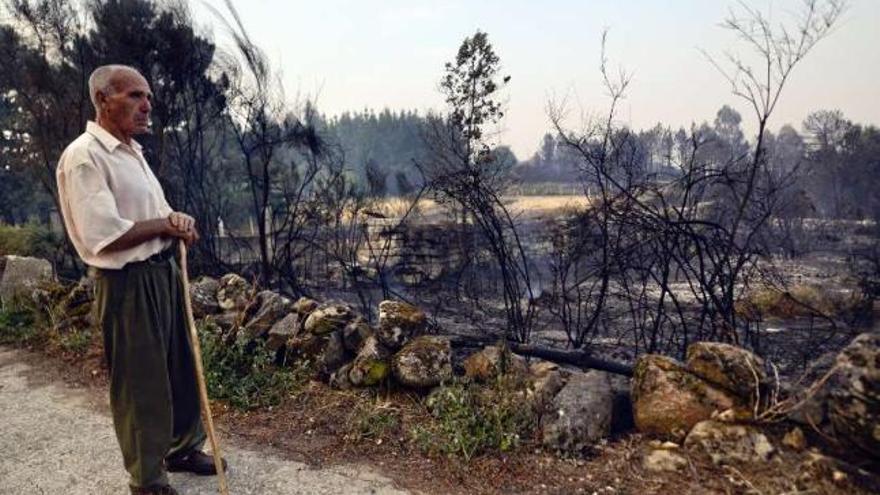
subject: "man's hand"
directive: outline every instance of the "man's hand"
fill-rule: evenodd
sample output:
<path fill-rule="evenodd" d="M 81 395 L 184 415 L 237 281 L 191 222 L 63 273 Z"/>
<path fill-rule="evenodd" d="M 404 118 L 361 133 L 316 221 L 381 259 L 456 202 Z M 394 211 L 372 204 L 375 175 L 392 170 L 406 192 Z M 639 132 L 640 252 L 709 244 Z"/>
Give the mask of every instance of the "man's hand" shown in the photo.
<path fill-rule="evenodd" d="M 168 221 L 170 225 L 170 230 L 169 235 L 182 239 L 188 247 L 200 239 L 200 237 L 195 226 L 195 219 L 189 215 L 179 212 L 172 212 L 168 217 Z"/>
<path fill-rule="evenodd" d="M 183 233 L 188 232 L 195 228 L 195 219 L 187 214 L 179 212 L 172 212 L 168 217 L 172 227 Z"/>
<path fill-rule="evenodd" d="M 103 249 L 101 253 L 106 253 L 129 249 L 158 237 L 169 237 L 180 238 L 189 246 L 198 241 L 200 237 L 195 227 L 195 220 L 188 215 L 182 213 L 174 212 L 167 217 L 135 222 L 134 226 L 121 236 Z"/>

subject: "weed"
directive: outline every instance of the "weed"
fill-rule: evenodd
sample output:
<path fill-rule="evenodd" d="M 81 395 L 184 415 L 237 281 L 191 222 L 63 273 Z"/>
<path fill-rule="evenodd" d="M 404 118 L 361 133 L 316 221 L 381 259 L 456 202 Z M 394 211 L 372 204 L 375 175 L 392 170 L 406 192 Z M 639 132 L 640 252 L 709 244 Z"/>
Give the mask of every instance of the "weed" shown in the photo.
<path fill-rule="evenodd" d="M 302 385 L 309 375 L 309 364 L 301 362 L 294 368 L 278 366 L 274 362 L 275 354 L 267 348 L 263 341 L 249 341 L 241 336 L 231 343 L 225 342 L 223 336 L 216 327 L 203 325 L 199 330 L 205 374 L 209 394 L 212 398 L 226 400 L 234 407 L 247 410 L 277 405 L 294 389 Z"/>
<path fill-rule="evenodd" d="M 356 440 L 368 439 L 373 440 L 381 439 L 398 428 L 400 422 L 398 410 L 388 402 L 376 399 L 361 401 L 353 410 L 348 420 L 349 438 Z"/>
<path fill-rule="evenodd" d="M 59 346 L 63 351 L 80 356 L 84 355 L 89 348 L 93 340 L 94 332 L 89 328 L 73 328 L 58 335 L 57 340 Z"/>
<path fill-rule="evenodd" d="M 35 341 L 41 335 L 36 324 L 35 326 L 34 316 L 31 310 L 23 306 L 10 305 L 10 307 L 4 309 L 0 309 L 0 344 L 27 345 Z"/>
<path fill-rule="evenodd" d="M 424 451 L 439 452 L 451 457 L 462 457 L 466 462 L 475 456 L 490 450 L 508 451 L 519 447 L 522 437 L 529 434 L 534 424 L 534 416 L 524 404 L 522 390 L 510 379 L 502 376 L 492 385 L 485 387 L 462 381 L 455 381 L 437 388 L 424 402 L 432 419 L 425 424 L 417 425 L 410 429 L 411 438 Z"/>

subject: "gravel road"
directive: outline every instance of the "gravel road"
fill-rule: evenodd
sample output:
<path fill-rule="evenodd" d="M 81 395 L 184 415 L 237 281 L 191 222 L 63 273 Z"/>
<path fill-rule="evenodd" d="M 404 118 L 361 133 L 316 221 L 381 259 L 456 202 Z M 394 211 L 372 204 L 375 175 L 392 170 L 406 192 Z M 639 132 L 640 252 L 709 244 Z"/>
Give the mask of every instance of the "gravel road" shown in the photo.
<path fill-rule="evenodd" d="M 128 493 L 127 475 L 123 469 L 110 418 L 86 391 L 48 380 L 24 359 L 20 351 L 0 347 L 0 495 L 56 494 L 75 495 L 115 495 Z M 368 468 L 349 466 L 315 469 L 301 463 L 285 460 L 275 455 L 246 448 L 227 436 L 221 439 L 224 455 L 230 463 L 228 478 L 232 495 L 257 494 L 275 495 L 310 494 L 398 494 L 407 493 L 394 488 L 390 480 L 371 472 Z M 172 473 L 170 482 L 183 494 L 218 494 L 216 478 Z"/>

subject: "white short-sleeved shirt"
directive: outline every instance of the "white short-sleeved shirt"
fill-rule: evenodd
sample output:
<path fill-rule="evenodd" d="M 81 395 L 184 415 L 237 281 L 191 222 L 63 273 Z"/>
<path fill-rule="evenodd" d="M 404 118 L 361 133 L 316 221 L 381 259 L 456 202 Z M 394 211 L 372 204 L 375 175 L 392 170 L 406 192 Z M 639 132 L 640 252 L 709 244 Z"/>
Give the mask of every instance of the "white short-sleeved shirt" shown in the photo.
<path fill-rule="evenodd" d="M 130 146 L 122 142 L 96 123 L 88 122 L 85 132 L 70 144 L 61 155 L 56 173 L 61 211 L 68 234 L 78 254 L 87 265 L 107 269 L 119 269 L 131 262 L 142 261 L 170 246 L 171 239 L 156 238 L 129 249 L 111 252 L 100 251 L 127 232 L 135 222 L 167 217 L 172 211 L 166 200 L 160 184 L 145 160 L 140 144 L 132 140 Z"/>

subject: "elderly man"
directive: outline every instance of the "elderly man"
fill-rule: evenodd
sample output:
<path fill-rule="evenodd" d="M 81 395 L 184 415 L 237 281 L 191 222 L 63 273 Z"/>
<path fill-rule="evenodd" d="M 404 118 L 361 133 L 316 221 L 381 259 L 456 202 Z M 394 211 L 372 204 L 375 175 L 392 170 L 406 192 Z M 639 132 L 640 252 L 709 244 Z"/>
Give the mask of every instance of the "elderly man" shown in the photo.
<path fill-rule="evenodd" d="M 198 239 L 193 217 L 171 210 L 157 181 L 132 135 L 148 132 L 152 93 L 146 80 L 138 71 L 128 66 L 110 65 L 97 68 L 89 78 L 89 92 L 96 111 L 96 120 L 87 124 L 86 131 L 66 148 L 56 169 L 59 197 L 66 230 L 75 248 L 96 280 L 96 311 L 103 333 L 106 358 L 110 372 L 110 400 L 114 425 L 133 494 L 177 494 L 169 485 L 166 471 L 185 471 L 201 474 L 216 474 L 212 458 L 200 451 L 205 440 L 184 307 L 181 275 L 173 255 L 174 239 L 191 244 Z"/>

